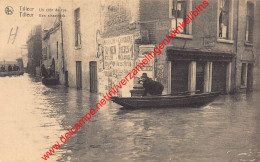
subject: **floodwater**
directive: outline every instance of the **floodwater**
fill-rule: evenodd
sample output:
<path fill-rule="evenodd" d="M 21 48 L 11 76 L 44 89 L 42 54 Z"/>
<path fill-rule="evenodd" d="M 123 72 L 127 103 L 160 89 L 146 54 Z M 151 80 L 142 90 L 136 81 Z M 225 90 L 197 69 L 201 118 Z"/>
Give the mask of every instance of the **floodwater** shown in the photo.
<path fill-rule="evenodd" d="M 260 105 L 259 95 L 255 92 L 251 94 L 243 94 L 227 96 L 221 96 L 212 103 L 206 106 L 198 108 L 176 108 L 142 109 L 137 110 L 123 109 L 119 106 L 110 102 L 93 116 L 91 122 L 85 125 L 74 135 L 57 151 L 47 161 L 69 161 L 73 162 L 100 161 L 172 161 L 181 162 L 185 161 L 212 162 L 260 161 Z M 29 162 L 44 161 L 41 157 L 45 154 L 47 150 L 59 140 L 60 135 L 63 135 L 89 111 L 89 109 L 94 108 L 99 98 L 96 94 L 91 94 L 86 91 L 78 91 L 72 88 L 66 88 L 62 86 L 51 87 L 47 87 L 36 81 L 25 74 L 24 76 L 0 78 L 0 161 L 5 162 Z"/>

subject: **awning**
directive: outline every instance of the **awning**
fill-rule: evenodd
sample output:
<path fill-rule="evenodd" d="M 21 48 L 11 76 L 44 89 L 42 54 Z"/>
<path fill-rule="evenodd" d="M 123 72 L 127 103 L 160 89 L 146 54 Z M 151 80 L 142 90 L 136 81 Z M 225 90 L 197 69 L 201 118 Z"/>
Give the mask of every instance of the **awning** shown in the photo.
<path fill-rule="evenodd" d="M 167 59 L 168 61 L 181 60 L 199 61 L 226 61 L 230 62 L 233 60 L 231 59 L 235 57 L 235 54 L 231 53 L 212 52 L 200 51 L 192 50 L 176 49 L 167 49 Z"/>

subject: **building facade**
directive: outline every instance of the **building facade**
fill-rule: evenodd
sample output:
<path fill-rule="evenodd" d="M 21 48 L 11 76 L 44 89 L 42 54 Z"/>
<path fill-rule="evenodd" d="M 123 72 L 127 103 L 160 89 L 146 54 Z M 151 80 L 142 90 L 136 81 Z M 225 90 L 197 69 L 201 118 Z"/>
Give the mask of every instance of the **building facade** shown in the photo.
<path fill-rule="evenodd" d="M 74 88 L 81 89 L 89 90 L 92 92 L 97 92 L 97 60 L 98 62 L 97 53 L 97 45 L 98 29 L 100 25 L 100 7 L 99 3 L 88 1 L 81 2 L 70 0 L 63 0 L 60 7 L 61 12 L 60 13 L 61 17 L 57 17 L 50 29 L 44 30 L 44 36 L 42 41 L 43 45 L 42 51 L 43 55 L 43 63 L 48 67 L 53 64 L 55 65 L 55 72 L 59 77 L 60 83 Z M 66 10 L 65 13 L 61 10 Z M 48 21 L 44 23 L 48 24 Z"/>
<path fill-rule="evenodd" d="M 98 75 L 98 82 L 99 80 L 98 88 L 100 93 L 101 93 L 109 89 L 114 84 L 116 84 L 130 72 L 137 62 L 143 58 L 143 56 L 139 54 L 139 46 L 144 45 L 143 49 L 141 51 L 145 52 L 153 49 L 154 45 L 149 43 L 148 36 L 148 31 L 140 28 L 135 22 L 139 22 L 140 17 L 139 14 L 139 8 L 140 2 L 137 0 L 128 1 L 128 0 L 117 1 L 102 1 L 101 6 L 102 10 L 101 13 L 102 17 L 101 32 L 102 30 L 101 39 L 101 50 L 99 50 Z M 134 85 L 134 80 L 131 80 L 124 88 L 119 90 L 118 95 L 123 96 L 130 96 L 130 91 Z M 142 70 L 150 75 L 153 75 L 154 68 L 153 61 Z"/>
<path fill-rule="evenodd" d="M 238 15 L 237 20 L 238 24 L 238 28 L 236 45 L 237 50 L 236 53 L 237 54 L 236 61 L 236 89 L 238 92 L 251 91 L 253 90 L 253 84 L 255 67 L 259 61 L 259 57 L 260 29 L 259 30 L 260 22 L 260 17 L 259 19 L 260 10 L 259 12 L 260 3 L 259 1 L 249 0 L 240 0 L 237 5 Z"/>
<path fill-rule="evenodd" d="M 61 84 L 66 84 L 70 87 L 74 87 L 80 89 L 84 89 L 89 90 L 92 92 L 97 92 L 97 41 L 98 29 L 100 25 L 99 14 L 100 16 L 99 7 L 99 3 L 94 2 L 90 1 L 78 2 L 71 0 L 63 0 L 62 3 L 61 8 L 66 10 L 66 12 L 60 14 L 66 15 L 63 17 L 57 18 L 56 22 L 51 29 L 47 31 L 46 37 L 44 37 L 43 44 L 44 48 L 42 49 L 44 54 L 46 64 L 50 65 L 55 61 L 55 68 L 59 75 L 60 80 Z"/>
<path fill-rule="evenodd" d="M 28 55 L 27 72 L 30 74 L 35 76 L 39 74 L 36 73 L 39 72 L 41 62 L 42 50 L 42 42 L 41 29 L 41 25 L 37 25 L 32 29 L 31 33 L 28 38 L 27 44 L 28 50 Z"/>
<path fill-rule="evenodd" d="M 115 0 L 101 3 L 103 16 L 102 23 L 102 52 L 99 52 L 98 77 L 99 82 L 98 86 L 100 91 L 108 90 L 113 83 L 117 83 L 135 67 L 136 63 L 160 43 L 172 32 L 172 27 L 176 30 L 181 22 L 185 21 L 187 15 L 195 17 L 183 30 L 179 31 L 177 35 L 161 52 L 161 56 L 155 56 L 154 60 L 141 70 L 149 75 L 149 77 L 160 82 L 164 85 L 164 94 L 183 92 L 187 91 L 191 93 L 199 93 L 217 91 L 224 93 L 236 92 L 246 89 L 252 89 L 253 70 L 255 62 L 255 45 L 253 40 L 260 39 L 252 36 L 256 34 L 257 23 L 254 23 L 256 16 L 256 1 L 244 0 L 219 0 L 215 1 L 191 0 Z M 133 89 L 134 83 L 132 83 L 119 94 L 122 96 L 130 96 L 129 90 Z"/>
<path fill-rule="evenodd" d="M 44 64 L 47 69 L 54 65 L 55 69 L 55 76 L 59 77 L 59 80 L 61 84 L 68 85 L 68 80 L 67 73 L 65 70 L 65 59 L 64 55 L 63 38 L 62 21 L 59 19 L 56 20 L 52 28 L 48 30 L 44 30 L 43 32 L 42 47 L 42 64 Z"/>

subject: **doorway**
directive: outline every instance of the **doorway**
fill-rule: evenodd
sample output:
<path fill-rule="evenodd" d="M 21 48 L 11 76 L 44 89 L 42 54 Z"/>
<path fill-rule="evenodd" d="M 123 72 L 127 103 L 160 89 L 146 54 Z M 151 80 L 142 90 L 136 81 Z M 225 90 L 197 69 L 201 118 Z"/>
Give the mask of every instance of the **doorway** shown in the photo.
<path fill-rule="evenodd" d="M 53 76 L 57 77 L 56 76 L 55 63 L 54 57 L 52 60 L 51 69 L 50 75 Z"/>
<path fill-rule="evenodd" d="M 90 64 L 90 92 L 95 93 L 97 92 L 97 62 L 95 61 L 91 61 Z"/>
<path fill-rule="evenodd" d="M 247 92 L 252 92 L 253 90 L 253 70 L 254 66 L 253 63 L 248 63 L 247 74 Z"/>
<path fill-rule="evenodd" d="M 197 62 L 196 73 L 196 93 L 203 93 L 204 89 L 204 69 L 205 63 L 203 62 Z"/>
<path fill-rule="evenodd" d="M 67 86 L 68 88 L 69 84 L 68 81 L 69 83 L 68 78 L 68 71 L 65 71 L 65 86 Z"/>
<path fill-rule="evenodd" d="M 219 91 L 220 92 L 223 94 L 227 93 L 226 92 L 226 79 L 227 63 L 225 62 L 213 62 L 212 73 L 212 91 L 215 92 Z"/>
<path fill-rule="evenodd" d="M 171 93 L 173 94 L 181 92 L 184 92 L 188 91 L 188 80 L 189 62 L 187 61 L 172 61 L 171 74 Z"/>
<path fill-rule="evenodd" d="M 76 83 L 77 89 L 82 89 L 82 68 L 81 61 L 76 61 Z"/>

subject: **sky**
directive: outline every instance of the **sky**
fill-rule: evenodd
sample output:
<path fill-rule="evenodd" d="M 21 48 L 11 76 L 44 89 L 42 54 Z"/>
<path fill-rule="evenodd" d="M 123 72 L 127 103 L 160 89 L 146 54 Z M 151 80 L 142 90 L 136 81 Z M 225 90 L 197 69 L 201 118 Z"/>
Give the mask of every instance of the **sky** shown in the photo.
<path fill-rule="evenodd" d="M 45 11 L 41 12 L 42 14 L 46 14 L 46 9 L 51 8 L 56 8 L 60 5 L 60 1 L 54 0 L 0 0 L 0 19 L 1 23 L 0 30 L 0 60 L 12 61 L 27 54 L 26 42 L 31 31 L 33 26 L 38 25 L 36 24 L 41 24 L 42 20 L 39 16 L 40 12 L 39 7 L 45 9 Z M 35 15 L 32 17 L 26 17 L 20 16 L 20 6 L 22 7 L 33 8 L 33 11 L 27 13 Z M 8 41 L 11 29 L 13 28 L 12 34 L 14 34 L 18 26 L 17 34 L 13 44 L 11 39 L 8 44 Z M 13 14 L 9 15 L 5 14 L 5 10 L 7 6 L 11 6 L 14 10 Z M 56 12 L 47 12 L 51 14 L 56 14 Z M 14 38 L 13 36 L 9 38 Z"/>

